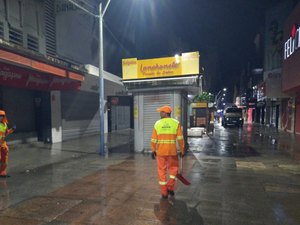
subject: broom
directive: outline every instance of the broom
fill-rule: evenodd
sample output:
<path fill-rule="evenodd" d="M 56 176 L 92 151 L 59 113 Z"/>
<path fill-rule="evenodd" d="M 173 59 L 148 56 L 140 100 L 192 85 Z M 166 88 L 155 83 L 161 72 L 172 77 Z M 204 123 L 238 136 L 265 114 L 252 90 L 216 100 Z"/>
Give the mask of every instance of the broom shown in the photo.
<path fill-rule="evenodd" d="M 182 173 L 183 167 L 182 157 L 180 157 L 180 162 L 179 173 L 177 173 L 176 177 L 185 185 L 189 185 L 191 184 L 187 179 L 183 177 Z"/>

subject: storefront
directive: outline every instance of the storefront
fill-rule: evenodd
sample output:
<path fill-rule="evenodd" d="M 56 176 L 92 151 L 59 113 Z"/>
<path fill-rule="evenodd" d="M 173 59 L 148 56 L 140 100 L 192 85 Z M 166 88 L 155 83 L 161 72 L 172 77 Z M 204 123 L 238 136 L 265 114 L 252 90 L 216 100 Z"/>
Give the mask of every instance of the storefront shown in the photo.
<path fill-rule="evenodd" d="M 265 120 L 266 102 L 266 94 L 265 96 L 266 90 L 266 86 L 265 82 L 261 82 L 261 83 L 257 85 L 257 96 L 256 113 L 256 117 L 255 121 L 258 123 L 263 124 L 265 124 Z"/>
<path fill-rule="evenodd" d="M 173 108 L 172 117 L 176 119 L 181 123 L 185 138 L 187 133 L 188 119 L 187 111 L 188 109 L 188 94 L 192 93 L 194 94 L 199 92 L 199 52 L 192 52 L 190 53 L 184 53 L 180 56 L 143 60 L 137 60 L 136 58 L 123 60 L 123 82 L 129 92 L 133 93 L 134 135 L 134 146 L 136 152 L 145 152 L 150 151 L 150 144 L 151 136 L 155 122 L 160 119 L 160 116 L 156 109 L 164 105 L 169 105 Z"/>
<path fill-rule="evenodd" d="M 283 77 L 282 84 L 282 88 L 285 93 L 291 97 L 287 101 L 283 102 L 282 109 L 282 123 L 287 131 L 294 132 L 300 135 L 300 70 L 300 32 L 300 28 L 298 24 L 300 24 L 300 3 L 298 3 L 292 12 L 289 16 L 286 22 L 284 30 L 284 49 L 283 68 L 282 73 Z"/>
<path fill-rule="evenodd" d="M 272 70 L 265 73 L 266 93 L 266 124 L 276 128 L 285 130 L 287 128 L 281 123 L 286 123 L 281 121 L 283 117 L 282 110 L 283 112 L 282 106 L 283 108 L 282 102 L 287 102 L 288 98 L 287 99 L 288 96 L 282 92 L 282 70 L 280 69 L 274 69 L 276 70 Z"/>
<path fill-rule="evenodd" d="M 0 107 L 6 111 L 11 124 L 16 124 L 17 130 L 13 138 L 17 141 L 25 142 L 37 140 L 47 142 L 54 142 L 61 141 L 61 131 L 60 116 L 57 112 L 60 108 L 60 91 L 75 90 L 79 90 L 84 77 L 85 72 L 66 63 L 58 60 L 54 62 L 38 54 L 33 53 L 25 49 L 18 49 L 10 43 L 3 42 L 0 46 Z"/>

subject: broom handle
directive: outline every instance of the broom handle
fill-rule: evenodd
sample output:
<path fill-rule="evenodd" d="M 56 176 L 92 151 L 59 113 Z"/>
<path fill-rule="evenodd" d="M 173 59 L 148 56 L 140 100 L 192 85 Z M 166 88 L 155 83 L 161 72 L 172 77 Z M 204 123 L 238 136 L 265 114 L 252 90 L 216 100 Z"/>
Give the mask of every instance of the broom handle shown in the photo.
<path fill-rule="evenodd" d="M 182 156 L 181 158 L 179 155 L 180 159 L 180 166 L 179 170 L 180 174 L 182 174 L 183 166 Z"/>

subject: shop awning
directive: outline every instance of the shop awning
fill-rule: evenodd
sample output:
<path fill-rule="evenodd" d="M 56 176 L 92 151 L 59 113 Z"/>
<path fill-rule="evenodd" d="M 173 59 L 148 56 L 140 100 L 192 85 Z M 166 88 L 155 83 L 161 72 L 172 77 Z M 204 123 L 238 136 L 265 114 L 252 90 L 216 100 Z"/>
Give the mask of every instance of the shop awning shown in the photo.
<path fill-rule="evenodd" d="M 42 56 L 38 55 L 31 54 L 26 54 L 26 51 L 19 53 L 17 49 L 16 50 L 1 48 L 4 47 L 0 45 L 0 84 L 14 87 L 41 90 L 60 90 L 79 89 L 82 81 L 84 80 L 84 72 L 64 65 L 60 65 L 59 62 L 60 60 L 57 59 L 57 63 L 53 62 L 56 59 L 48 59 Z"/>
<path fill-rule="evenodd" d="M 127 89 L 128 91 L 133 92 L 151 91 L 156 90 L 176 90 L 181 89 L 185 90 L 190 93 L 198 93 L 199 91 L 199 77 L 198 75 L 194 75 L 192 76 L 170 77 L 165 78 L 143 79 L 123 80 L 124 85 Z"/>

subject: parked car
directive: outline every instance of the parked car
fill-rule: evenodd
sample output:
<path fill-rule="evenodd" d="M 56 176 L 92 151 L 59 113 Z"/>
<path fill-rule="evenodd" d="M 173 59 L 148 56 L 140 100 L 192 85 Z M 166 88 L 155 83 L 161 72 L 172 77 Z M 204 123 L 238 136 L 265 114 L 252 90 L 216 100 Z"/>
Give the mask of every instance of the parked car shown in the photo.
<path fill-rule="evenodd" d="M 238 127 L 242 127 L 244 123 L 243 114 L 243 112 L 241 108 L 233 107 L 228 107 L 224 112 L 223 118 L 222 120 L 222 124 L 225 128 L 226 127 L 229 125 L 237 126 Z"/>

